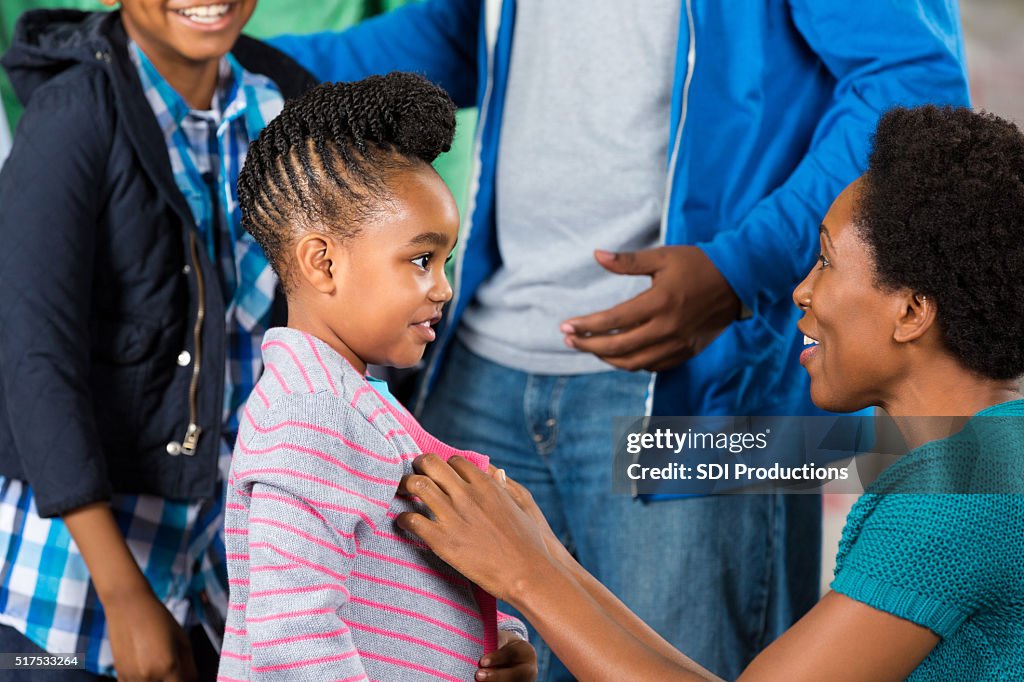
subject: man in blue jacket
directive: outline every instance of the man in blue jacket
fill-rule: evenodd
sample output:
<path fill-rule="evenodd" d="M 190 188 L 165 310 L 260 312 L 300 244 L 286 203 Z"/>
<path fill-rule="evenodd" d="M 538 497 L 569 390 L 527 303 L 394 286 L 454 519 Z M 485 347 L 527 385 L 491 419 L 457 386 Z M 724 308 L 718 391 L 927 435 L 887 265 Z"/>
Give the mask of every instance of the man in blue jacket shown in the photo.
<path fill-rule="evenodd" d="M 475 164 L 456 272 L 456 293 L 432 353 L 418 397 L 425 426 L 454 445 L 483 451 L 533 492 L 555 530 L 593 573 L 666 638 L 709 669 L 728 679 L 818 598 L 820 506 L 816 498 L 769 496 L 704 497 L 657 502 L 610 495 L 610 418 L 619 415 L 814 415 L 798 357 L 802 343 L 789 293 L 815 261 L 819 221 L 844 186 L 862 172 L 870 134 L 881 112 L 895 104 L 968 103 L 962 41 L 955 4 L 944 0 L 908 2 L 655 0 L 566 3 L 535 0 L 429 0 L 342 32 L 280 38 L 275 43 L 324 80 L 347 80 L 396 69 L 420 71 L 446 88 L 461 106 L 479 106 Z M 541 679 L 557 679 L 555 665 L 540 647 Z"/>

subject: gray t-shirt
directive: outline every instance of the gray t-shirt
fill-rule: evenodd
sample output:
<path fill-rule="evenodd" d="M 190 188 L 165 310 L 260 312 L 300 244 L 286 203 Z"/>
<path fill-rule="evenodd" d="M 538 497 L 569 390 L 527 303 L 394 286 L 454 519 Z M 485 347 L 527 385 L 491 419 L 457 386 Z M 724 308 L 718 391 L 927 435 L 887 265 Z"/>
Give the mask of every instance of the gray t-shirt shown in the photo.
<path fill-rule="evenodd" d="M 497 170 L 497 237 L 504 265 L 477 291 L 458 334 L 472 351 L 492 361 L 532 373 L 571 374 L 605 371 L 611 367 L 592 355 L 566 348 L 558 326 L 564 319 L 602 310 L 631 298 L 650 286 L 650 278 L 608 274 L 593 258 L 593 249 L 636 250 L 657 245 L 666 183 L 670 108 L 680 13 L 680 0 L 587 0 L 518 0 Z"/>

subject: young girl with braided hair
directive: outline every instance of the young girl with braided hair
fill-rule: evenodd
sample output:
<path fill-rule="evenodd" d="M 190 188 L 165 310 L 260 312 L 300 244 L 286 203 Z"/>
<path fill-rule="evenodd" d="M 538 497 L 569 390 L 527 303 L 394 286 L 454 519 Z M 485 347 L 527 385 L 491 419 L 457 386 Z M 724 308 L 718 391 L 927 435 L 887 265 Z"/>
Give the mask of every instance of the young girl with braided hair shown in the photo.
<path fill-rule="evenodd" d="M 444 92 L 416 75 L 395 73 L 352 83 L 324 84 L 288 104 L 251 147 L 238 183 L 244 225 L 262 247 L 281 281 L 288 301 L 288 327 L 268 330 L 262 349 L 266 370 L 245 406 L 229 481 L 226 525 L 230 602 L 219 679 L 328 680 L 533 680 L 536 660 L 520 622 L 496 613 L 494 601 L 394 524 L 399 513 L 422 508 L 416 499 L 395 496 L 401 479 L 412 472 L 411 462 L 422 452 L 462 456 L 487 471 L 486 456 L 454 449 L 432 438 L 388 392 L 386 384 L 366 376 L 368 363 L 406 368 L 419 361 L 452 292 L 443 270 L 458 235 L 458 213 L 451 194 L 429 163 L 451 146 L 455 107 Z M 478 671 L 478 662 L 486 653 L 489 667 Z"/>

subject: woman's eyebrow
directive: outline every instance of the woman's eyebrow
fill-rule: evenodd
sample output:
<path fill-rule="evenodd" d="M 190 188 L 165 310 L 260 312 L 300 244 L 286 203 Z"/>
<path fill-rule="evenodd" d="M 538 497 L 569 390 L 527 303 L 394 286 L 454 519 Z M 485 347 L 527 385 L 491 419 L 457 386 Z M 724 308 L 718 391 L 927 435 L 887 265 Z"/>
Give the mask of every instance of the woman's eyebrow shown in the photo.
<path fill-rule="evenodd" d="M 819 227 L 819 233 L 823 235 L 826 239 L 828 243 L 830 250 L 835 251 L 835 248 L 830 235 L 828 228 L 822 223 Z"/>
<path fill-rule="evenodd" d="M 427 246 L 446 247 L 449 243 L 449 237 L 445 233 L 432 231 L 421 233 L 410 240 L 406 246 Z"/>

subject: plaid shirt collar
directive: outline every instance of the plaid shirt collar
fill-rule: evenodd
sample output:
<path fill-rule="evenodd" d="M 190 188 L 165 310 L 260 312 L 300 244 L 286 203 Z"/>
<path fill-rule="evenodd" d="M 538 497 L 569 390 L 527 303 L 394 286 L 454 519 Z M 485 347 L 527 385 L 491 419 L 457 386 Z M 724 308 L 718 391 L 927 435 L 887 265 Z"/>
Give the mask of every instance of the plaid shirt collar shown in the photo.
<path fill-rule="evenodd" d="M 190 107 L 184 99 L 163 77 L 135 42 L 130 41 L 130 55 L 140 77 L 144 92 L 154 111 L 165 139 L 169 139 L 181 125 L 183 120 L 191 113 L 214 116 L 217 121 L 231 121 L 246 114 L 249 104 L 243 86 L 247 74 L 230 52 L 221 59 L 218 65 L 218 79 L 210 111 L 198 111 Z M 246 130 L 250 139 L 256 139 L 263 126 L 262 121 L 246 116 Z"/>

